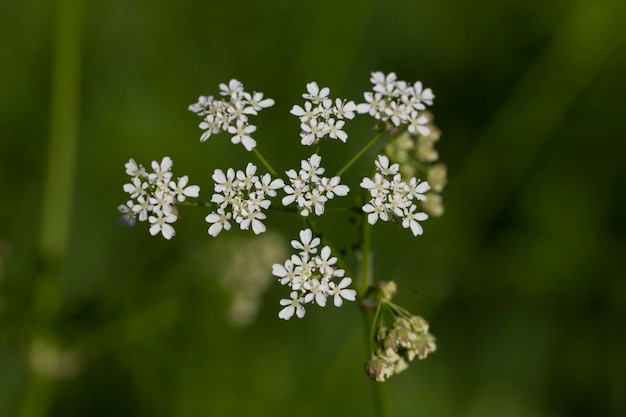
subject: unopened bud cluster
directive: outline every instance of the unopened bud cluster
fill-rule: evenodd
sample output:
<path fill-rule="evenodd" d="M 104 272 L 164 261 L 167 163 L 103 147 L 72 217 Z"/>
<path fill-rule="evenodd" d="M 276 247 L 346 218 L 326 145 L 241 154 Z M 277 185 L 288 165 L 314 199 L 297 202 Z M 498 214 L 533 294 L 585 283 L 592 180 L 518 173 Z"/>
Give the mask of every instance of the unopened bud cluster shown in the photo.
<path fill-rule="evenodd" d="M 392 281 L 379 283 L 376 290 L 377 303 L 374 325 L 375 335 L 371 345 L 372 356 L 365 366 L 366 375 L 380 382 L 384 381 L 390 377 L 408 368 L 408 364 L 415 358 L 424 359 L 432 352 L 436 350 L 435 337 L 429 333 L 429 325 L 421 316 L 413 315 L 392 303 L 391 299 L 397 290 L 397 285 Z"/>

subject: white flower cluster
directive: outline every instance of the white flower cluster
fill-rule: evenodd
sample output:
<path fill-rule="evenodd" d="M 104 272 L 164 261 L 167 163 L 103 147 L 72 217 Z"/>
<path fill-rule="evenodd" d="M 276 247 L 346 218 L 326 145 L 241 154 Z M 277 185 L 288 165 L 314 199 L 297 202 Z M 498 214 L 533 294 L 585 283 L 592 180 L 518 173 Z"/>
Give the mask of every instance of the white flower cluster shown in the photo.
<path fill-rule="evenodd" d="M 126 172 L 131 178 L 131 182 L 123 185 L 123 190 L 129 194 L 131 199 L 124 205 L 118 206 L 118 210 L 122 215 L 118 222 L 121 225 L 133 226 L 137 218 L 141 221 L 149 221 L 151 225 L 149 231 L 152 236 L 161 233 L 166 239 L 170 239 L 176 234 L 172 224 L 178 219 L 178 212 L 175 206 L 176 201 L 183 202 L 189 197 L 198 197 L 200 188 L 196 185 L 188 185 L 189 178 L 185 175 L 176 181 L 172 181 L 173 173 L 170 171 L 173 163 L 170 157 L 164 157 L 161 162 L 152 161 L 151 165 L 153 172 L 148 173 L 143 166 L 139 165 L 131 158 L 125 165 Z"/>
<path fill-rule="evenodd" d="M 204 118 L 199 127 L 205 131 L 200 138 L 201 142 L 206 141 L 211 135 L 225 131 L 233 135 L 231 141 L 236 144 L 241 143 L 249 151 L 256 147 L 256 142 L 250 135 L 256 131 L 256 126 L 249 124 L 248 116 L 257 115 L 260 110 L 274 105 L 274 100 L 270 98 L 263 98 L 263 93 L 255 92 L 251 94 L 245 91 L 242 82 L 232 78 L 227 85 L 223 83 L 219 85 L 221 95 L 228 98 L 224 100 L 216 99 L 212 96 L 200 96 L 198 102 L 188 106 L 189 110 Z"/>
<path fill-rule="evenodd" d="M 335 266 L 337 258 L 331 256 L 331 249 L 327 246 L 322 247 L 318 254 L 318 248 L 320 241 L 319 237 L 314 238 L 311 229 L 306 229 L 299 232 L 300 241 L 295 240 L 291 242 L 292 247 L 299 251 L 299 255 L 293 255 L 283 264 L 274 264 L 272 274 L 279 278 L 280 285 L 285 285 L 291 288 L 290 298 L 281 299 L 280 303 L 283 307 L 278 315 L 281 319 L 288 320 L 295 315 L 301 319 L 305 314 L 305 304 L 312 303 L 324 307 L 328 298 L 332 296 L 335 306 L 340 307 L 344 300 L 354 301 L 356 297 L 356 291 L 347 287 L 352 283 L 351 278 L 344 277 L 345 271 Z M 341 278 L 338 284 L 333 280 Z"/>
<path fill-rule="evenodd" d="M 223 229 L 228 230 L 232 227 L 230 221 L 234 220 L 239 226 L 241 230 L 247 230 L 251 227 L 255 234 L 265 233 L 266 227 L 262 222 L 267 216 L 261 211 L 270 207 L 271 203 L 266 197 L 276 197 L 276 190 L 284 187 L 283 179 L 272 179 L 270 174 L 265 174 L 261 176 L 256 175 L 257 166 L 248 162 L 245 172 L 240 170 L 236 172 L 230 167 L 225 174 L 221 169 L 216 169 L 212 177 L 215 182 L 214 193 L 210 202 L 218 204 L 218 209 L 206 216 L 205 220 L 211 225 L 208 230 L 209 235 L 216 237 Z"/>
<path fill-rule="evenodd" d="M 368 222 L 373 225 L 379 218 L 384 221 L 394 220 L 401 221 L 403 228 L 410 228 L 414 236 L 421 235 L 423 231 L 422 227 L 418 222 L 426 220 L 429 216 L 425 213 L 417 210 L 417 202 L 426 200 L 424 193 L 430 189 L 430 185 L 425 181 L 421 182 L 413 176 L 408 183 L 402 180 L 398 163 L 390 165 L 389 159 L 383 155 L 379 155 L 375 163 L 377 171 L 373 179 L 365 177 L 359 185 L 370 192 L 371 200 L 361 208 L 368 216 Z"/>
<path fill-rule="evenodd" d="M 356 107 L 355 102 L 336 99 L 333 105 L 333 100 L 328 97 L 330 91 L 328 87 L 320 88 L 316 82 L 311 82 L 307 84 L 307 92 L 301 96 L 306 99 L 304 106 L 294 105 L 290 112 L 299 118 L 301 123 L 301 144 L 309 146 L 317 143 L 322 138 L 327 136 L 333 139 L 338 139 L 345 143 L 347 139 L 348 135 L 342 130 L 345 124 L 344 119 L 354 119 Z"/>
<path fill-rule="evenodd" d="M 378 120 L 385 122 L 391 121 L 393 125 L 397 127 L 401 125 L 408 124 L 409 133 L 427 136 L 431 132 L 426 124 L 430 121 L 423 113 L 427 105 L 432 106 L 434 97 L 431 88 L 423 88 L 422 83 L 419 81 L 412 85 L 404 81 L 398 80 L 396 74 L 392 72 L 386 75 L 381 72 L 373 72 L 370 80 L 373 85 L 373 91 L 364 93 L 365 103 L 358 104 L 356 109 L 358 113 L 368 113 Z"/>
<path fill-rule="evenodd" d="M 320 176 L 325 172 L 324 168 L 320 167 L 321 157 L 314 153 L 310 158 L 301 161 L 301 168 L 298 173 L 293 169 L 286 171 L 290 184 L 285 185 L 284 190 L 287 195 L 282 200 L 282 205 L 287 206 L 295 201 L 299 208 L 301 216 L 308 216 L 312 211 L 319 216 L 323 214 L 325 203 L 336 195 L 341 196 L 347 196 L 350 187 L 340 184 L 341 178 L 337 176 L 329 178 Z"/>

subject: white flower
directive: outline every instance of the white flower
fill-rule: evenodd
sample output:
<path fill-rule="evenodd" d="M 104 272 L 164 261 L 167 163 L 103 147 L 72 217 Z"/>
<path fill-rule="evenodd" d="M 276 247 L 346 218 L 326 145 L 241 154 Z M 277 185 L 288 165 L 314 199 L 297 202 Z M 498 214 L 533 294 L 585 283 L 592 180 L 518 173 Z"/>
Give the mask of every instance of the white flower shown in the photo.
<path fill-rule="evenodd" d="M 196 185 L 192 185 L 188 186 L 187 185 L 189 179 L 187 175 L 183 176 L 184 177 L 179 178 L 178 183 L 171 181 L 169 185 L 173 191 L 179 202 L 184 202 L 187 197 L 198 197 L 200 188 Z"/>
<path fill-rule="evenodd" d="M 201 136 L 200 141 L 204 142 L 213 134 L 218 134 L 221 130 L 221 124 L 216 118 L 215 114 L 208 114 L 205 118 L 200 124 L 199 127 L 205 131 Z"/>
<path fill-rule="evenodd" d="M 171 213 L 172 209 L 171 205 L 174 201 L 174 198 L 172 194 L 165 192 L 159 190 L 154 192 L 153 196 L 148 200 L 153 207 L 153 211 L 157 213 L 164 213 L 167 215 Z"/>
<path fill-rule="evenodd" d="M 133 227 L 135 224 L 135 215 L 132 209 L 134 204 L 132 200 L 129 200 L 125 205 L 123 204 L 118 206 L 118 212 L 122 214 L 122 215 L 117 222 L 119 226 L 126 226 Z"/>
<path fill-rule="evenodd" d="M 318 140 L 323 137 L 326 133 L 327 126 L 324 122 L 320 122 L 316 119 L 311 119 L 306 122 L 301 124 L 302 133 L 301 134 L 301 144 L 307 146 L 317 143 L 317 139 Z"/>
<path fill-rule="evenodd" d="M 423 89 L 422 86 L 422 82 L 418 81 L 414 84 L 414 88 L 413 86 L 415 96 L 421 101 L 425 103 L 429 106 L 433 104 L 433 100 L 435 96 L 430 88 Z"/>
<path fill-rule="evenodd" d="M 351 278 L 345 277 L 340 282 L 338 285 L 333 282 L 329 282 L 329 295 L 334 296 L 334 302 L 335 306 L 339 307 L 343 304 L 343 300 L 355 301 L 356 297 L 356 291 L 352 289 L 347 288 L 352 282 Z"/>
<path fill-rule="evenodd" d="M 151 165 L 154 172 L 149 174 L 149 180 L 152 182 L 163 182 L 167 183 L 171 178 L 172 174 L 170 170 L 173 164 L 172 160 L 168 157 L 164 157 L 160 164 L 156 161 L 152 161 Z"/>
<path fill-rule="evenodd" d="M 313 301 L 321 307 L 325 307 L 327 298 L 328 285 L 324 283 L 320 283 L 320 281 L 316 279 L 311 280 L 306 282 L 303 287 L 307 292 L 304 298 L 304 302 L 307 303 Z"/>
<path fill-rule="evenodd" d="M 315 254 L 317 251 L 317 247 L 320 243 L 320 238 L 317 237 L 313 238 L 312 230 L 308 228 L 299 232 L 300 241 L 294 240 L 290 241 L 293 248 L 301 251 L 300 254 Z"/>
<path fill-rule="evenodd" d="M 314 118 L 319 112 L 319 107 L 313 107 L 311 102 L 308 101 L 304 103 L 304 108 L 295 104 L 291 109 L 290 113 L 299 117 L 301 122 L 305 123 Z"/>
<path fill-rule="evenodd" d="M 309 159 L 301 161 L 301 165 L 300 178 L 304 181 L 310 181 L 314 183 L 318 182 L 320 178 L 319 176 L 325 172 L 324 168 L 320 167 L 321 158 L 318 154 L 313 154 Z"/>
<path fill-rule="evenodd" d="M 336 176 L 331 178 L 323 177 L 320 182 L 321 186 L 326 193 L 326 197 L 331 200 L 335 195 L 340 196 L 346 196 L 349 192 L 349 187 L 345 185 L 340 184 L 341 178 L 338 176 Z"/>
<path fill-rule="evenodd" d="M 214 189 L 216 193 L 230 194 L 233 192 L 233 188 L 235 184 L 236 177 L 235 172 L 232 168 L 228 168 L 226 175 L 221 169 L 215 169 L 212 177 L 215 182 Z"/>
<path fill-rule="evenodd" d="M 426 125 L 429 120 L 426 116 L 416 111 L 412 111 L 408 120 L 409 122 L 408 131 L 413 134 L 416 135 L 428 136 L 430 133 L 430 128 Z"/>
<path fill-rule="evenodd" d="M 125 169 L 127 174 L 133 178 L 146 177 L 146 173 L 144 167 L 140 165 L 137 164 L 134 159 L 131 158 L 125 165 Z"/>
<path fill-rule="evenodd" d="M 279 318 L 286 320 L 290 319 L 295 313 L 298 318 L 302 318 L 305 314 L 305 310 L 302 304 L 304 302 L 304 298 L 299 296 L 298 291 L 292 291 L 290 295 L 290 299 L 280 299 L 280 305 L 285 306 L 278 314 Z"/>
<path fill-rule="evenodd" d="M 401 225 L 405 228 L 410 228 L 414 236 L 421 235 L 423 232 L 423 227 L 417 222 L 428 219 L 428 215 L 423 212 L 415 212 L 417 206 L 413 205 L 409 208 L 405 209 L 404 218 Z"/>
<path fill-rule="evenodd" d="M 266 215 L 259 211 L 249 210 L 243 210 L 242 212 L 243 220 L 241 220 L 240 225 L 241 230 L 247 230 L 251 224 L 254 233 L 258 234 L 262 233 L 266 231 L 266 227 L 260 220 L 266 219 Z"/>
<path fill-rule="evenodd" d="M 275 104 L 274 100 L 270 98 L 263 99 L 263 93 L 259 92 L 254 92 L 252 96 L 248 93 L 244 92 L 243 95 L 244 99 L 248 102 L 249 106 L 256 111 L 254 114 L 264 108 L 269 108 Z"/>
<path fill-rule="evenodd" d="M 137 199 L 137 203 L 133 205 L 132 210 L 134 213 L 139 215 L 139 221 L 147 221 L 149 213 L 153 211 L 153 205 L 151 204 L 149 199 L 144 196 L 139 196 Z"/>
<path fill-rule="evenodd" d="M 330 93 L 330 89 L 327 87 L 322 88 L 321 90 L 316 82 L 311 82 L 306 85 L 308 93 L 303 94 L 302 97 L 314 103 L 312 104 L 317 104 L 321 102 L 327 98 L 329 93 Z"/>
<path fill-rule="evenodd" d="M 149 188 L 149 184 L 139 177 L 134 177 L 131 183 L 124 184 L 123 189 L 125 192 L 129 193 L 131 198 L 136 198 L 139 196 L 144 196 Z"/>
<path fill-rule="evenodd" d="M 230 126 L 227 131 L 232 134 L 231 142 L 236 144 L 241 142 L 247 150 L 250 151 L 256 147 L 256 141 L 249 135 L 255 131 L 256 131 L 256 126 L 252 125 L 247 125 L 245 121 L 241 119 L 237 119 L 236 126 Z"/>
<path fill-rule="evenodd" d="M 327 277 L 332 278 L 334 274 L 334 266 L 337 261 L 337 258 L 331 256 L 331 251 L 330 247 L 324 246 L 321 251 L 319 256 L 317 256 L 314 260 L 319 270 L 322 275 Z"/>
<path fill-rule="evenodd" d="M 272 180 L 270 174 L 265 174 L 258 179 L 260 180 L 255 183 L 256 188 L 262 192 L 262 193 L 271 197 L 275 197 L 277 195 L 276 190 L 281 189 L 285 186 L 284 181 L 280 178 Z"/>
<path fill-rule="evenodd" d="M 295 265 L 292 260 L 288 259 L 284 265 L 276 263 L 272 267 L 272 274 L 280 279 L 280 285 L 291 285 L 294 280 L 298 279 L 298 275 L 294 269 Z"/>
<path fill-rule="evenodd" d="M 232 217 L 232 213 L 228 212 L 227 214 L 221 207 L 216 212 L 208 214 L 205 219 L 207 223 L 211 224 L 208 230 L 208 234 L 215 237 L 223 230 L 230 230 L 231 226 L 229 221 Z"/>
<path fill-rule="evenodd" d="M 219 83 L 220 94 L 226 96 L 235 96 L 239 93 L 243 91 L 243 84 L 239 81 L 235 79 L 231 79 L 227 85 L 223 83 Z"/>
<path fill-rule="evenodd" d="M 344 121 L 340 120 L 335 122 L 334 118 L 329 120 L 327 127 L 329 132 L 329 137 L 333 139 L 338 139 L 345 143 L 348 137 L 346 133 L 342 130 L 341 130 L 345 123 Z"/>
<path fill-rule="evenodd" d="M 149 216 L 149 222 L 152 224 L 149 230 L 150 234 L 154 236 L 160 232 L 167 240 L 171 239 L 175 234 L 175 229 L 169 224 L 174 222 L 178 219 L 174 214 L 158 213 L 157 216 Z"/>
<path fill-rule="evenodd" d="M 353 119 L 355 116 L 355 112 L 357 108 L 356 104 L 352 101 L 346 102 L 340 99 L 336 99 L 335 104 L 335 109 L 334 114 L 340 119 Z"/>
<path fill-rule="evenodd" d="M 390 167 L 390 162 L 387 156 L 383 155 L 379 155 L 375 163 L 377 170 L 384 176 L 397 174 L 399 169 L 399 164 L 392 164 Z"/>
<path fill-rule="evenodd" d="M 282 205 L 287 206 L 295 201 L 297 201 L 298 206 L 302 207 L 305 203 L 304 196 L 308 190 L 308 184 L 302 181 L 298 180 L 294 180 L 290 185 L 286 184 L 283 191 L 287 194 L 282 200 Z"/>
<path fill-rule="evenodd" d="M 387 209 L 385 205 L 383 200 L 379 199 L 374 199 L 369 203 L 365 204 L 361 209 L 366 213 L 368 213 L 368 223 L 372 225 L 376 223 L 379 218 L 384 221 L 388 221 L 389 218 L 387 213 Z"/>

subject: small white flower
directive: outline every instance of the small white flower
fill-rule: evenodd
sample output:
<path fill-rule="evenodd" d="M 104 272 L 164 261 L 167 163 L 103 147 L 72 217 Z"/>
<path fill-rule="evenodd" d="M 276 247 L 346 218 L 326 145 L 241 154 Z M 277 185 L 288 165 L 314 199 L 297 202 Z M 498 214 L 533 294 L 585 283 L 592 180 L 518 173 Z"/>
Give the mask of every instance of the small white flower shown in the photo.
<path fill-rule="evenodd" d="M 143 166 L 137 164 L 134 159 L 131 158 L 125 165 L 125 169 L 127 174 L 133 178 L 146 177 L 146 172 Z"/>
<path fill-rule="evenodd" d="M 205 219 L 207 223 L 211 224 L 208 230 L 208 234 L 215 237 L 223 230 L 230 230 L 231 226 L 229 221 L 233 215 L 230 212 L 226 213 L 223 208 L 219 208 L 216 213 L 211 213 L 207 215 Z"/>
<path fill-rule="evenodd" d="M 235 144 L 242 143 L 246 149 L 246 150 L 250 151 L 256 147 L 256 141 L 249 135 L 256 130 L 256 126 L 247 124 L 244 120 L 238 119 L 235 126 L 231 126 L 228 128 L 228 132 L 233 135 L 231 142 Z"/>
<path fill-rule="evenodd" d="M 320 283 L 320 281 L 316 279 L 311 280 L 306 282 L 303 287 L 307 292 L 304 298 L 304 302 L 307 303 L 313 301 L 321 307 L 325 307 L 327 298 L 328 285 L 324 283 Z"/>
<path fill-rule="evenodd" d="M 333 139 L 338 139 L 345 143 L 348 136 L 342 129 L 345 123 L 343 120 L 336 121 L 333 119 L 329 119 L 327 126 L 329 133 L 329 137 Z"/>
<path fill-rule="evenodd" d="M 340 119 L 353 119 L 355 116 L 355 111 L 358 109 L 354 101 L 345 102 L 340 99 L 336 99 L 335 104 L 335 115 Z"/>
<path fill-rule="evenodd" d="M 417 206 L 413 205 L 411 207 L 405 210 L 404 218 L 401 225 L 405 228 L 410 228 L 414 236 L 421 235 L 423 232 L 423 228 L 417 221 L 423 221 L 428 219 L 428 215 L 423 212 L 415 212 Z"/>
<path fill-rule="evenodd" d="M 150 200 L 144 196 L 139 196 L 137 199 L 137 203 L 131 208 L 134 213 L 139 215 L 139 221 L 146 221 L 150 212 L 152 212 L 153 208 L 152 204 L 150 204 Z"/>
<path fill-rule="evenodd" d="M 343 304 L 343 300 L 355 301 L 356 297 L 356 291 L 352 289 L 347 288 L 352 282 L 351 278 L 346 277 L 341 280 L 339 284 L 332 282 L 328 283 L 329 289 L 329 296 L 334 296 L 334 305 L 339 307 Z"/>
<path fill-rule="evenodd" d="M 169 185 L 173 192 L 179 202 L 184 202 L 186 199 L 186 197 L 198 197 L 200 188 L 196 185 L 192 185 L 188 186 L 187 185 L 189 179 L 187 175 L 179 178 L 178 183 L 171 181 Z"/>
<path fill-rule="evenodd" d="M 251 225 L 254 233 L 258 234 L 262 233 L 266 231 L 266 226 L 260 221 L 266 219 L 266 215 L 259 211 L 253 211 L 243 210 L 242 213 L 243 219 L 240 223 L 241 230 L 247 230 Z"/>
<path fill-rule="evenodd" d="M 150 197 L 149 201 L 152 206 L 155 213 L 164 213 L 167 215 L 172 212 L 172 205 L 174 201 L 173 195 L 167 192 L 161 191 L 155 191 L 152 198 Z"/>
<path fill-rule="evenodd" d="M 168 214 L 164 213 L 158 213 L 157 216 L 150 216 L 148 220 L 152 224 L 149 230 L 150 234 L 154 236 L 160 232 L 167 240 L 171 239 L 175 234 L 175 229 L 169 224 L 176 221 L 177 217 L 171 213 Z"/>
<path fill-rule="evenodd" d="M 298 275 L 294 269 L 294 264 L 289 258 L 284 265 L 276 263 L 272 267 L 272 275 L 278 277 L 281 285 L 291 285 L 294 280 L 298 279 Z"/>
<path fill-rule="evenodd" d="M 256 188 L 262 192 L 270 197 L 275 197 L 277 194 L 276 190 L 284 188 L 285 185 L 283 180 L 279 178 L 272 180 L 270 173 L 265 175 L 261 176 L 255 184 Z"/>
<path fill-rule="evenodd" d="M 329 246 L 324 246 L 321 251 L 319 256 L 314 259 L 318 268 L 323 276 L 330 278 L 332 278 L 334 274 L 334 266 L 337 261 L 337 258 L 331 256 L 331 250 Z"/>
<path fill-rule="evenodd" d="M 129 200 L 125 205 L 123 204 L 118 206 L 118 212 L 122 214 L 122 215 L 117 222 L 119 226 L 126 226 L 133 227 L 135 224 L 135 214 L 132 209 L 134 204 L 132 200 Z"/>
<path fill-rule="evenodd" d="M 375 165 L 380 174 L 384 176 L 393 175 L 397 174 L 399 170 L 399 164 L 392 164 L 390 167 L 390 162 L 387 156 L 383 155 L 379 155 L 376 161 L 375 160 Z"/>
<path fill-rule="evenodd" d="M 294 240 L 290 241 L 293 248 L 301 251 L 300 254 L 315 254 L 317 251 L 317 247 L 320 243 L 320 238 L 318 237 L 313 238 L 312 230 L 308 228 L 299 232 L 300 241 Z"/>
<path fill-rule="evenodd" d="M 243 91 L 243 84 L 239 81 L 235 79 L 231 79 L 227 85 L 223 83 L 219 83 L 220 94 L 226 96 L 235 96 Z"/>
<path fill-rule="evenodd" d="M 285 306 L 278 314 L 279 318 L 286 320 L 288 320 L 295 314 L 298 318 L 302 318 L 305 314 L 305 310 L 302 304 L 305 300 L 301 297 L 300 297 L 297 291 L 292 291 L 290 295 L 290 299 L 280 299 L 280 305 Z"/>
<path fill-rule="evenodd" d="M 257 112 L 265 108 L 269 108 L 275 104 L 274 100 L 270 98 L 263 98 L 263 93 L 259 92 L 254 92 L 252 96 L 248 93 L 244 92 L 243 95 L 244 99 L 248 102 L 249 106 Z"/>
<path fill-rule="evenodd" d="M 124 184 L 123 189 L 125 192 L 129 193 L 131 198 L 137 198 L 138 196 L 142 196 L 146 195 L 147 191 L 149 188 L 149 184 L 139 177 L 134 177 L 131 183 Z"/>
<path fill-rule="evenodd" d="M 300 177 L 304 181 L 310 181 L 314 183 L 318 182 L 321 175 L 325 172 L 324 168 L 320 167 L 321 158 L 318 154 L 313 154 L 310 158 L 301 161 L 301 166 Z"/>
<path fill-rule="evenodd" d="M 214 114 L 208 114 L 203 121 L 199 126 L 201 129 L 206 131 L 201 135 L 200 142 L 204 142 L 213 134 L 220 133 L 221 129 L 221 124 L 216 118 Z"/>
<path fill-rule="evenodd" d="M 160 164 L 156 161 L 152 161 L 151 165 L 154 172 L 149 174 L 149 180 L 153 183 L 159 182 L 164 183 L 162 182 L 168 183 L 172 176 L 170 170 L 173 164 L 172 159 L 166 156 L 162 160 Z"/>
<path fill-rule="evenodd" d="M 374 199 L 369 203 L 365 204 L 362 208 L 363 211 L 368 214 L 368 223 L 372 225 L 376 223 L 379 218 L 384 221 L 388 221 L 388 216 L 386 207 L 382 199 Z"/>
<path fill-rule="evenodd" d="M 312 119 L 314 119 L 319 112 L 319 107 L 313 107 L 311 102 L 308 101 L 304 103 L 304 108 L 300 106 L 296 105 L 293 106 L 290 112 L 292 114 L 299 117 L 301 122 L 305 123 Z"/>
<path fill-rule="evenodd" d="M 216 193 L 230 194 L 233 192 L 233 188 L 235 185 L 236 180 L 236 176 L 235 171 L 231 168 L 229 168 L 226 173 L 219 169 L 215 169 L 212 177 L 215 182 L 214 189 Z"/>
<path fill-rule="evenodd" d="M 308 93 L 303 94 L 302 97 L 316 104 L 320 103 L 327 98 L 329 93 L 330 93 L 330 89 L 327 87 L 322 88 L 321 90 L 316 82 L 311 82 L 306 85 Z"/>

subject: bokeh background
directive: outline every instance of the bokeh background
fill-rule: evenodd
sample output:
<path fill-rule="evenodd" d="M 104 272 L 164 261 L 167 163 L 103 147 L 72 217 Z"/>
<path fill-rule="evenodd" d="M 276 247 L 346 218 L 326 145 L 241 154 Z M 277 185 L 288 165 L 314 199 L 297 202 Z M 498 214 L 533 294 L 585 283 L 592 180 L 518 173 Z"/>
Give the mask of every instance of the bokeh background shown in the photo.
<path fill-rule="evenodd" d="M 121 0 L 94 2 L 32 0 L 0 4 L 0 189 L 0 416 L 373 416 L 370 381 L 363 375 L 364 350 L 357 307 L 310 309 L 303 320 L 280 321 L 276 316 L 284 289 L 273 283 L 264 289 L 254 321 L 245 327 L 234 323 L 228 312 L 234 289 L 248 288 L 253 263 L 235 264 L 260 251 L 247 234 L 234 232 L 213 239 L 206 234 L 205 210 L 183 206 L 173 241 L 150 237 L 144 223 L 132 229 L 118 228 L 116 206 L 125 201 L 123 164 L 131 157 L 145 164 L 169 154 L 177 175 L 188 174 L 209 199 L 213 168 L 242 167 L 255 157 L 221 136 L 200 144 L 197 117 L 185 109 L 202 94 L 216 94 L 218 83 L 234 78 L 276 100 L 276 105 L 257 118 L 259 148 L 278 170 L 288 169 L 308 153 L 298 143 L 298 121 L 288 113 L 310 80 L 331 87 L 332 96 L 360 100 L 372 71 L 395 71 L 402 80 L 421 80 L 436 92 L 434 115 L 443 133 L 438 149 L 449 170 L 449 186 L 444 192 L 445 216 L 425 222 L 425 235 L 414 240 L 407 231 L 386 224 L 374 229 L 376 279 L 394 279 L 401 284 L 400 304 L 428 318 L 440 349 L 389 382 L 396 416 L 623 416 L 626 412 L 626 220 L 625 128 L 626 16 L 622 0 L 482 0 L 471 2 L 456 0 L 187 1 Z M 64 116 L 76 127 L 75 166 L 65 163 L 74 185 L 68 211 L 51 214 L 51 224 L 67 225 L 68 239 L 52 266 L 41 249 L 44 202 L 51 131 Z M 59 114 L 51 113 L 55 36 L 65 32 L 70 46 L 56 62 L 68 85 L 77 87 L 77 107 L 62 101 Z M 370 120 L 361 117 L 349 124 L 350 143 L 326 148 L 330 171 L 344 163 L 372 133 Z M 260 245 L 279 260 L 298 227 L 298 220 L 276 213 L 267 221 L 273 233 Z M 361 175 L 358 165 L 345 177 L 355 185 Z M 343 234 L 345 217 L 326 224 Z M 77 66 L 71 58 L 73 40 L 80 53 Z M 363 158 L 370 165 L 375 149 Z"/>

